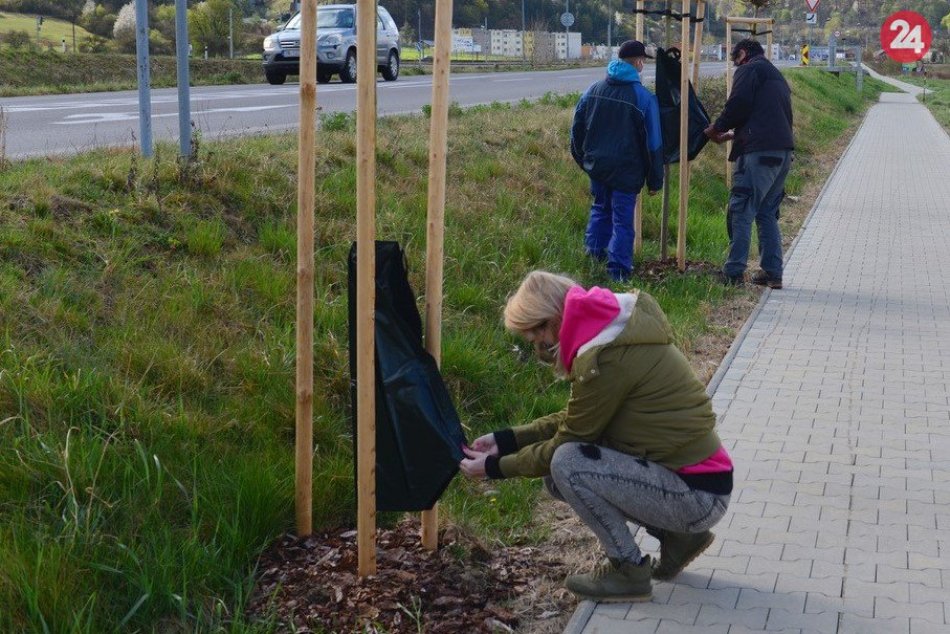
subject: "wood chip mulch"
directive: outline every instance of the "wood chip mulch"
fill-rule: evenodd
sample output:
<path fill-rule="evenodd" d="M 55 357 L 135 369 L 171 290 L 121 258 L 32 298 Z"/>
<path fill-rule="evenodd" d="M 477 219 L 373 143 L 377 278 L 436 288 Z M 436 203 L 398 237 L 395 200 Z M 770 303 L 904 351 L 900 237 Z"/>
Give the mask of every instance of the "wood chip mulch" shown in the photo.
<path fill-rule="evenodd" d="M 636 264 L 634 274 L 638 277 L 651 282 L 660 282 L 672 276 L 684 274 L 689 275 L 715 275 L 720 268 L 711 262 L 686 260 L 685 265 L 685 270 L 682 274 L 678 269 L 678 261 L 674 256 L 665 259 L 644 261 Z"/>
<path fill-rule="evenodd" d="M 419 544 L 419 522 L 409 517 L 390 530 L 377 531 L 377 574 L 361 580 L 357 575 L 356 531 L 350 530 L 332 532 L 301 539 L 288 534 L 263 554 L 258 564 L 259 576 L 255 593 L 246 612 L 251 619 L 275 619 L 281 632 L 316 633 L 407 633 L 512 632 L 519 623 L 519 616 L 503 606 L 518 594 L 528 591 L 539 576 L 563 576 L 560 564 L 532 547 L 485 548 L 451 529 L 442 534 L 439 551 L 430 554 Z"/>

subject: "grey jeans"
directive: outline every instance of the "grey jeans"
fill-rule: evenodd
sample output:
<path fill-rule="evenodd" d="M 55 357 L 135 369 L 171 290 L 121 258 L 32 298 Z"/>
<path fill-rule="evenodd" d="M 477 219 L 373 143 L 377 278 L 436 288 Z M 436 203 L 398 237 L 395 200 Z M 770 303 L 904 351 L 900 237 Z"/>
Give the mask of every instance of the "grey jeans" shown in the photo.
<path fill-rule="evenodd" d="M 591 444 L 567 443 L 555 450 L 550 466 L 551 476 L 544 479 L 546 487 L 554 497 L 568 503 L 586 525 L 592 530 L 611 559 L 636 562 L 640 560 L 640 549 L 627 525 L 627 521 L 646 527 L 683 533 L 697 533 L 709 529 L 723 517 L 730 499 L 730 495 L 719 495 L 691 488 L 674 472 L 656 463 Z"/>

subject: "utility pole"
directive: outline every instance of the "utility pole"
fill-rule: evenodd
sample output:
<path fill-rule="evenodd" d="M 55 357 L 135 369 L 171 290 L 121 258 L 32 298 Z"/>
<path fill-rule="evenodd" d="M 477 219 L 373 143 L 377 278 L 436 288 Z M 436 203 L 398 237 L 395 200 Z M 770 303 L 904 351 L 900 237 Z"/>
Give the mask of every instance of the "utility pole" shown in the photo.
<path fill-rule="evenodd" d="M 521 35 L 521 39 L 522 57 L 524 61 L 526 58 L 526 33 L 525 10 L 525 0 L 522 0 L 521 2 L 522 24 Z"/>
<path fill-rule="evenodd" d="M 229 59 L 233 59 L 234 55 L 233 38 L 233 7 L 229 5 L 229 37 L 228 35 L 229 43 Z"/>
<path fill-rule="evenodd" d="M 612 5 L 610 0 L 608 0 L 608 14 L 607 37 L 607 42 L 608 50 L 612 49 L 612 24 L 613 20 Z"/>
<path fill-rule="evenodd" d="M 418 37 L 420 56 L 420 62 L 424 54 L 424 47 L 422 34 L 421 27 L 421 7 L 417 9 L 418 29 L 417 37 Z"/>

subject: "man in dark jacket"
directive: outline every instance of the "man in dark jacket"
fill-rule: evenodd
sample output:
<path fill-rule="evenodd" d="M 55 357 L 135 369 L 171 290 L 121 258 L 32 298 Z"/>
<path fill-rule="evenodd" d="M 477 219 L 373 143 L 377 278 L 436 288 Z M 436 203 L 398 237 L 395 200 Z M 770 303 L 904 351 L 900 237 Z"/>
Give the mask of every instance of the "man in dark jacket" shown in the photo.
<path fill-rule="evenodd" d="M 590 176 L 593 201 L 584 243 L 589 255 L 599 260 L 606 260 L 608 276 L 621 282 L 629 278 L 633 267 L 633 216 L 636 197 L 646 182 L 652 196 L 662 187 L 662 139 L 657 98 L 642 85 L 639 75 L 648 56 L 642 42 L 631 40 L 620 45 L 618 59 L 609 62 L 606 79 L 594 84 L 586 91 L 577 104 L 571 132 L 571 152 L 575 161 Z"/>
<path fill-rule="evenodd" d="M 792 160 L 793 142 L 793 118 L 789 85 L 775 66 L 765 58 L 762 46 L 756 41 L 747 39 L 735 44 L 731 57 L 737 67 L 734 86 L 720 117 L 706 130 L 706 134 L 717 143 L 734 140 L 729 160 L 736 162 L 727 215 L 727 227 L 730 240 L 729 254 L 722 272 L 722 280 L 728 284 L 739 284 L 743 282 L 750 245 L 753 219 L 758 229 L 761 270 L 751 278 L 753 283 L 774 288 L 781 288 L 783 268 L 782 240 L 778 222 L 780 204 L 785 195 L 784 185 Z"/>

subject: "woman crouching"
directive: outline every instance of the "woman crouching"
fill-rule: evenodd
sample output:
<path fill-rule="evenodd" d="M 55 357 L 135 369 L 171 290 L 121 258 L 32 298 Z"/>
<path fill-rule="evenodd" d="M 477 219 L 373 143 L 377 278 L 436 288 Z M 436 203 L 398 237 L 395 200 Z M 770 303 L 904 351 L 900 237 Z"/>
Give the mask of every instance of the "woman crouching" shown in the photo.
<path fill-rule="evenodd" d="M 732 489 L 732 463 L 714 429 L 716 419 L 706 392 L 682 353 L 673 345 L 670 324 L 654 299 L 643 291 L 619 294 L 597 287 L 586 290 L 569 278 L 541 271 L 530 272 L 504 310 L 505 327 L 533 343 L 540 353 L 553 352 L 556 371 L 571 382 L 571 395 L 564 410 L 524 425 L 487 434 L 474 441 L 460 467 L 467 476 L 477 478 L 541 477 L 554 498 L 567 502 L 598 538 L 608 559 L 589 574 L 568 576 L 565 584 L 576 596 L 597 601 L 646 601 L 652 597 L 651 579 L 671 580 L 712 543 L 714 535 L 708 530 L 724 516 Z M 659 562 L 642 553 L 627 525 L 629 521 L 644 527 L 661 542 Z"/>

